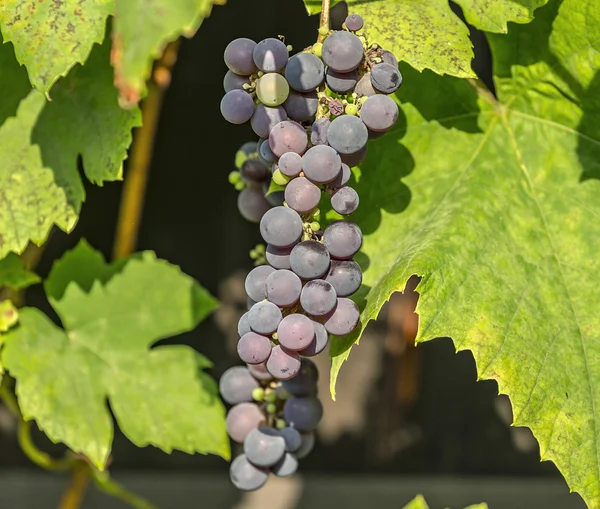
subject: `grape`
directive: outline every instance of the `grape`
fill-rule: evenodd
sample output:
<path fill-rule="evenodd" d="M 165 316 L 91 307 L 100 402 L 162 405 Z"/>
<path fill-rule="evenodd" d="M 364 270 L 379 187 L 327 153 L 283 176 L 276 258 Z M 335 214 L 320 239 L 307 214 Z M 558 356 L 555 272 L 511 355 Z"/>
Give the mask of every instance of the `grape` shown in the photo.
<path fill-rule="evenodd" d="M 252 365 L 247 365 L 248 370 L 254 378 L 258 380 L 267 382 L 272 380 L 273 376 L 268 371 L 265 362 L 260 364 Z"/>
<path fill-rule="evenodd" d="M 359 250 L 362 244 L 362 232 L 356 223 L 343 220 L 332 222 L 325 230 L 323 238 L 324 246 L 333 258 L 342 259 L 349 259 Z M 291 255 L 293 258 L 293 250 Z"/>
<path fill-rule="evenodd" d="M 236 442 L 242 443 L 250 431 L 264 424 L 266 420 L 265 416 L 255 403 L 242 402 L 232 407 L 227 414 L 226 421 L 226 427 L 228 435 Z"/>
<path fill-rule="evenodd" d="M 335 179 L 341 171 L 341 161 L 340 157 L 334 149 L 326 145 L 318 145 L 310 148 L 303 157 L 302 162 L 302 167 L 306 177 L 313 182 L 318 183 L 326 183 Z M 332 130 L 330 126 L 329 132 Z"/>
<path fill-rule="evenodd" d="M 260 222 L 260 232 L 262 237 L 267 243 L 277 247 L 289 247 L 296 243 L 302 235 L 303 229 L 303 223 L 298 213 L 291 209 L 286 207 L 281 206 L 272 208 L 264 214 Z"/>
<path fill-rule="evenodd" d="M 315 443 L 315 432 L 310 432 L 301 434 L 302 440 L 302 444 L 299 450 L 295 454 L 296 458 L 301 459 L 305 458 L 311 452 L 314 447 Z"/>
<path fill-rule="evenodd" d="M 371 130 L 377 132 L 384 132 L 391 128 L 398 119 L 399 111 L 398 107 L 393 99 L 385 95 L 378 95 L 368 98 L 364 103 L 360 111 L 362 122 Z"/>
<path fill-rule="evenodd" d="M 277 157 L 281 157 L 285 152 L 294 152 L 301 155 L 306 151 L 308 144 L 308 138 L 306 132 L 302 126 L 296 122 L 292 121 L 282 121 L 274 126 L 270 132 L 269 137 L 270 148 Z"/>
<path fill-rule="evenodd" d="M 297 472 L 298 466 L 298 461 L 296 457 L 292 454 L 286 452 L 281 460 L 275 465 L 271 468 L 271 472 L 278 477 L 287 477 L 292 475 Z"/>
<path fill-rule="evenodd" d="M 226 93 L 232 90 L 236 89 L 243 90 L 243 84 L 249 84 L 249 76 L 241 76 L 230 70 L 225 74 L 223 82 L 223 86 Z"/>
<path fill-rule="evenodd" d="M 232 462 L 230 466 L 230 478 L 234 486 L 238 489 L 244 491 L 254 491 L 264 486 L 268 478 L 269 472 L 267 469 L 257 467 L 248 461 L 245 455 L 242 454 L 236 457 Z"/>
<path fill-rule="evenodd" d="M 284 200 L 284 191 L 273 191 L 265 197 L 271 206 L 275 207 L 279 206 L 283 206 Z M 269 187 L 267 182 L 265 183 L 265 187 L 264 191 L 266 195 Z"/>
<path fill-rule="evenodd" d="M 327 331 L 331 334 L 339 336 L 351 333 L 358 326 L 360 315 L 357 306 L 353 301 L 347 298 L 338 298 L 338 302 L 334 311 L 325 318 L 324 325 Z"/>
<path fill-rule="evenodd" d="M 280 345 L 273 347 L 270 357 L 266 364 L 268 370 L 274 377 L 280 380 L 288 379 L 294 377 L 300 369 L 300 358 L 297 352 L 286 349 Z"/>
<path fill-rule="evenodd" d="M 350 167 L 346 163 L 342 163 L 340 172 L 336 178 L 327 185 L 330 187 L 335 188 L 339 188 L 345 186 L 350 179 L 351 173 Z"/>
<path fill-rule="evenodd" d="M 298 314 L 291 314 L 283 318 L 278 327 L 277 332 L 277 337 L 281 346 L 289 350 L 296 351 L 304 349 L 310 344 L 314 337 L 315 332 L 312 321 L 304 315 Z"/>
<path fill-rule="evenodd" d="M 354 70 L 347 73 L 340 73 L 328 67 L 326 71 L 326 82 L 329 88 L 334 92 L 343 94 L 353 89 L 357 83 L 358 79 L 358 72 Z"/>
<path fill-rule="evenodd" d="M 304 177 L 297 177 L 289 182 L 286 187 L 284 192 L 285 200 L 288 206 L 299 213 L 306 213 L 316 208 L 320 202 L 321 196 L 321 190 L 306 178 Z"/>
<path fill-rule="evenodd" d="M 269 169 L 276 159 L 270 148 L 267 138 L 261 142 L 258 148 L 258 152 L 266 164 L 265 164 Z"/>
<path fill-rule="evenodd" d="M 368 132 L 364 123 L 357 117 L 349 115 L 344 115 L 333 119 L 327 133 L 329 145 L 335 149 L 340 154 L 348 155 L 356 153 L 366 146 L 368 139 Z"/>
<path fill-rule="evenodd" d="M 347 29 L 354 32 L 361 30 L 363 28 L 364 24 L 363 18 L 357 14 L 351 14 L 346 18 L 345 23 Z"/>
<path fill-rule="evenodd" d="M 219 390 L 223 399 L 228 403 L 233 405 L 239 403 L 252 401 L 252 393 L 255 388 L 259 387 L 259 384 L 246 367 L 240 366 L 235 366 L 224 372 L 219 381 Z"/>
<path fill-rule="evenodd" d="M 358 264 L 351 260 L 332 260 L 330 268 L 325 280 L 332 284 L 338 297 L 347 297 L 353 294 L 359 289 L 362 282 L 362 272 Z"/>
<path fill-rule="evenodd" d="M 259 364 L 267 361 L 271 352 L 271 344 L 269 338 L 254 332 L 250 332 L 243 335 L 239 340 L 237 346 L 237 352 L 241 360 L 249 364 Z"/>
<path fill-rule="evenodd" d="M 291 268 L 301 279 L 308 280 L 319 278 L 327 272 L 330 264 L 330 255 L 324 245 L 316 241 L 303 241 L 295 246 L 292 250 L 290 256 L 290 264 Z"/>
<path fill-rule="evenodd" d="M 230 70 L 237 74 L 246 76 L 255 73 L 257 69 L 253 59 L 253 52 L 256 46 L 255 42 L 246 38 L 239 38 L 230 42 L 226 48 L 224 54 L 224 59 L 227 66 Z"/>
<path fill-rule="evenodd" d="M 256 156 L 256 142 L 246 142 L 240 147 L 236 153 L 235 158 L 235 162 L 236 168 L 240 169 L 243 164 L 248 158 Z"/>
<path fill-rule="evenodd" d="M 327 37 L 323 43 L 322 54 L 323 60 L 327 66 L 338 72 L 344 73 L 349 72 L 357 68 L 363 59 L 364 53 L 363 45 L 357 36 L 348 32 L 341 31 L 335 32 Z"/>
<path fill-rule="evenodd" d="M 359 197 L 356 191 L 352 188 L 348 186 L 345 186 L 338 189 L 331 197 L 331 204 L 333 209 L 341 215 L 350 215 L 356 210 L 359 204 Z"/>
<path fill-rule="evenodd" d="M 301 363 L 301 367 L 296 377 L 289 380 L 282 381 L 282 387 L 293 396 L 314 396 L 317 392 L 317 384 L 319 376 L 318 369 L 312 360 L 302 358 Z"/>
<path fill-rule="evenodd" d="M 393 93 L 399 89 L 402 83 L 402 76 L 397 67 L 387 63 L 381 63 L 374 66 L 371 71 L 371 81 L 373 86 L 376 90 L 385 94 L 389 94 Z"/>
<path fill-rule="evenodd" d="M 267 106 L 273 107 L 281 105 L 285 102 L 289 94 L 289 85 L 282 75 L 275 73 L 270 73 L 264 75 L 256 81 L 256 93 L 259 101 Z"/>
<path fill-rule="evenodd" d="M 238 209 L 243 218 L 251 222 L 258 223 L 266 212 L 271 208 L 263 193 L 258 189 L 249 187 L 244 189 L 238 194 L 237 203 Z"/>
<path fill-rule="evenodd" d="M 351 168 L 357 166 L 363 162 L 367 155 L 368 149 L 368 145 L 365 145 L 363 149 L 353 154 L 345 155 L 340 154 L 340 157 L 343 163 L 347 164 Z"/>
<path fill-rule="evenodd" d="M 260 183 L 270 178 L 270 172 L 260 160 L 256 159 L 247 159 L 242 165 L 240 169 L 240 174 L 243 180 L 248 183 Z"/>
<path fill-rule="evenodd" d="M 262 104 L 258 104 L 251 119 L 251 127 L 256 134 L 262 138 L 268 138 L 270 132 L 273 127 L 279 123 L 287 119 L 287 115 L 283 107 L 280 106 L 276 107 L 269 107 Z"/>
<path fill-rule="evenodd" d="M 285 441 L 286 451 L 289 452 L 295 452 L 301 447 L 302 443 L 302 438 L 300 434 L 296 429 L 290 427 L 286 427 L 278 431 Z"/>
<path fill-rule="evenodd" d="M 355 88 L 355 93 L 360 97 L 365 96 L 369 97 L 377 94 L 377 91 L 373 87 L 371 80 L 371 73 L 369 72 L 362 76 L 362 77 L 358 82 Z"/>
<path fill-rule="evenodd" d="M 337 296 L 333 286 L 329 283 L 320 279 L 309 281 L 302 289 L 300 300 L 302 308 L 309 314 L 315 316 L 321 316 L 325 315 L 333 310 L 337 302 Z"/>
<path fill-rule="evenodd" d="M 302 169 L 302 157 L 298 154 L 294 152 L 287 152 L 282 155 L 279 160 L 278 165 L 279 170 L 285 175 L 292 178 L 298 176 Z"/>
<path fill-rule="evenodd" d="M 323 415 L 323 408 L 321 403 L 318 398 L 313 396 L 305 397 L 301 397 L 291 396 L 286 402 L 284 406 L 284 418 L 289 424 L 299 431 L 311 431 L 316 428 Z"/>
<path fill-rule="evenodd" d="M 313 325 L 315 329 L 315 336 L 311 342 L 308 347 L 299 352 L 300 355 L 306 357 L 312 357 L 317 355 L 323 351 L 326 347 L 328 343 L 329 339 L 328 333 L 323 325 L 313 320 Z"/>
<path fill-rule="evenodd" d="M 253 465 L 261 467 L 269 467 L 274 465 L 284 456 L 286 447 L 285 441 L 278 431 L 272 428 L 266 427 L 259 427 L 251 431 L 246 437 L 244 441 L 244 452 L 247 458 Z"/>
<path fill-rule="evenodd" d="M 248 320 L 248 311 L 241 316 L 241 317 L 238 322 L 238 333 L 240 337 L 247 333 L 251 331 Z"/>
<path fill-rule="evenodd" d="M 290 87 L 296 91 L 301 93 L 313 91 L 323 82 L 324 76 L 324 66 L 322 61 L 316 56 L 310 53 L 300 53 L 290 58 L 285 69 L 285 75 Z"/>
<path fill-rule="evenodd" d="M 253 331 L 259 334 L 272 334 L 277 328 L 282 318 L 281 310 L 273 303 L 266 301 L 261 301 L 252 306 L 249 312 L 249 323 Z M 258 360 L 256 363 L 264 362 L 266 359 Z"/>
<path fill-rule="evenodd" d="M 302 283 L 299 277 L 290 270 L 283 269 L 272 272 L 267 278 L 265 282 L 266 296 L 269 301 L 280 307 L 289 307 L 298 302 L 302 288 Z"/>
<path fill-rule="evenodd" d="M 257 302 L 266 299 L 265 286 L 265 281 L 270 274 L 274 272 L 273 268 L 266 265 L 261 265 L 251 270 L 246 277 L 245 282 L 245 290 L 247 295 L 253 300 Z"/>
<path fill-rule="evenodd" d="M 382 58 L 383 63 L 391 64 L 394 68 L 398 69 L 398 61 L 395 56 L 394 54 L 387 50 L 382 50 L 381 58 Z"/>
<path fill-rule="evenodd" d="M 222 99 L 220 105 L 220 109 L 223 116 L 228 122 L 235 124 L 241 124 L 251 119 L 254 112 L 254 102 L 249 94 L 242 90 L 235 89 L 226 93 Z"/>
<path fill-rule="evenodd" d="M 328 118 L 323 117 L 315 121 L 311 127 L 310 138 L 312 145 L 328 145 L 327 136 L 327 131 L 331 122 Z"/>
<path fill-rule="evenodd" d="M 266 248 L 266 259 L 269 264 L 276 269 L 291 269 L 289 260 L 292 248 L 279 248 L 268 244 Z"/>
<path fill-rule="evenodd" d="M 303 122 L 308 120 L 316 114 L 318 107 L 319 100 L 317 96 L 316 92 L 304 93 L 291 92 L 283 106 L 286 111 L 288 116 L 293 120 L 300 122 Z"/>
<path fill-rule="evenodd" d="M 259 69 L 267 73 L 277 72 L 284 68 L 288 62 L 289 54 L 288 50 L 285 44 L 279 40 L 274 38 L 268 38 L 259 42 L 255 47 L 253 53 L 254 62 Z"/>

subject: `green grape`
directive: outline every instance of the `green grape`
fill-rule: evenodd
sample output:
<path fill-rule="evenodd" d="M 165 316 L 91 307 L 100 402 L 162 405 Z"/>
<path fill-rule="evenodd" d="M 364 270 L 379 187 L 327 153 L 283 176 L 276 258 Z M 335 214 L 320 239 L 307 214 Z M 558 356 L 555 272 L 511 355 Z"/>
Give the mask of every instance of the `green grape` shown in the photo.
<path fill-rule="evenodd" d="M 329 28 L 324 26 L 323 26 L 318 29 L 318 33 L 322 36 L 325 36 L 329 34 Z"/>
<path fill-rule="evenodd" d="M 323 44 L 321 43 L 315 43 L 312 48 L 312 50 L 313 54 L 319 57 L 323 56 L 322 55 L 322 50 Z"/>
<path fill-rule="evenodd" d="M 281 105 L 287 100 L 289 93 L 289 86 L 287 81 L 282 75 L 275 73 L 268 73 L 263 76 L 257 81 L 256 88 L 257 95 L 260 102 L 269 107 L 275 107 Z"/>
<path fill-rule="evenodd" d="M 276 421 L 276 425 L 277 429 L 283 429 L 287 426 L 285 420 L 281 419 L 277 419 Z"/>
<path fill-rule="evenodd" d="M 259 402 L 264 400 L 265 393 L 264 388 L 258 387 L 252 391 L 252 396 L 254 400 Z"/>
<path fill-rule="evenodd" d="M 243 190 L 245 186 L 244 182 L 242 181 L 240 181 L 234 184 L 234 188 L 239 191 Z"/>
<path fill-rule="evenodd" d="M 233 171 L 229 173 L 228 179 L 231 184 L 234 185 L 241 181 L 241 177 L 240 172 L 237 171 Z"/>
<path fill-rule="evenodd" d="M 277 185 L 284 186 L 290 181 L 290 178 L 285 175 L 278 169 L 272 174 L 272 179 Z"/>
<path fill-rule="evenodd" d="M 274 414 L 277 412 L 277 408 L 275 404 L 271 403 L 267 405 L 266 409 L 269 414 Z"/>
<path fill-rule="evenodd" d="M 313 232 L 320 230 L 320 223 L 316 221 L 315 221 L 311 223 L 310 226 Z"/>
<path fill-rule="evenodd" d="M 275 403 L 277 400 L 277 395 L 274 391 L 270 391 L 265 394 L 264 399 L 266 401 L 269 403 Z"/>
<path fill-rule="evenodd" d="M 358 113 L 358 107 L 354 104 L 348 104 L 345 108 L 345 113 L 348 115 L 357 115 Z"/>

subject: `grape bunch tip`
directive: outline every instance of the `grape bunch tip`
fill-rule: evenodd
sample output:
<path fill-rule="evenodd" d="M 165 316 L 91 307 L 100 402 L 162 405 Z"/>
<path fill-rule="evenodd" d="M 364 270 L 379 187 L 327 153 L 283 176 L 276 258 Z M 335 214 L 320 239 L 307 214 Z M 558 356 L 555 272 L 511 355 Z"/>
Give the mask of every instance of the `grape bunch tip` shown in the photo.
<path fill-rule="evenodd" d="M 360 313 L 351 297 L 362 284 L 362 270 L 353 258 L 362 246 L 362 232 L 356 223 L 344 218 L 357 211 L 360 195 L 350 186 L 351 168 L 365 161 L 368 140 L 378 138 L 392 128 L 400 115 L 397 104 L 389 95 L 397 91 L 403 82 L 396 57 L 362 35 L 364 21 L 357 13 L 347 16 L 341 31 L 319 31 L 324 40 L 293 56 L 282 40 L 270 37 L 257 43 L 247 38 L 234 39 L 225 49 L 224 58 L 228 70 L 222 83 L 226 92 L 220 104 L 223 117 L 233 125 L 249 122 L 259 141 L 244 143 L 235 156 L 236 169 L 228 178 L 239 192 L 238 209 L 245 219 L 259 224 L 264 243 L 251 251 L 256 267 L 246 276 L 245 285 L 249 310 L 239 319 L 237 353 L 245 365 L 227 369 L 220 381 L 220 394 L 231 407 L 227 415 L 227 431 L 232 440 L 243 445 L 243 452 L 230 463 L 230 478 L 239 490 L 252 491 L 264 486 L 270 474 L 283 477 L 296 473 L 298 461 L 310 453 L 315 443 L 315 430 L 324 412 L 317 394 L 318 370 L 310 358 L 325 350 L 331 336 L 347 335 L 359 327 Z M 329 196 L 332 209 L 343 217 L 322 229 L 320 205 L 323 194 Z"/>

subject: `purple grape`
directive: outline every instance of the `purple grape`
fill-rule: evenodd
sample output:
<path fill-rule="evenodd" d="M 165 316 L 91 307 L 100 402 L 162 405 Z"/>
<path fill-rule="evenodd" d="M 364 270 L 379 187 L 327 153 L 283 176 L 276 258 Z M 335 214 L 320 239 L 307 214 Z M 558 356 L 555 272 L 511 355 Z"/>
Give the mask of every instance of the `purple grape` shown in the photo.
<path fill-rule="evenodd" d="M 226 426 L 227 432 L 231 439 L 238 443 L 243 443 L 246 437 L 251 430 L 257 428 L 266 423 L 266 417 L 255 403 L 242 402 L 232 407 L 227 414 L 226 421 Z"/>
<path fill-rule="evenodd" d="M 314 447 L 316 438 L 314 432 L 309 432 L 307 433 L 301 433 L 302 440 L 302 444 L 299 450 L 295 453 L 296 459 L 302 459 L 309 455 L 312 451 Z"/>
<path fill-rule="evenodd" d="M 291 396 L 286 402 L 284 406 L 284 417 L 287 423 L 299 431 L 311 431 L 315 429 L 322 418 L 323 412 L 323 408 L 321 403 L 318 398 L 313 396 L 301 397 Z"/>
<path fill-rule="evenodd" d="M 286 66 L 289 57 L 289 53 L 286 45 L 278 39 L 272 38 L 268 38 L 259 42 L 255 47 L 253 51 L 253 58 L 256 65 L 260 70 L 268 73 L 271 72 L 278 72 Z"/>
<path fill-rule="evenodd" d="M 285 152 L 294 152 L 301 155 L 306 151 L 308 144 L 308 137 L 303 127 L 295 121 L 284 121 L 275 125 L 270 132 L 269 137 L 269 144 L 272 151 L 277 157 L 281 157 Z"/>
<path fill-rule="evenodd" d="M 350 115 L 344 115 L 333 119 L 327 133 L 329 145 L 341 155 L 347 155 L 357 153 L 366 146 L 368 139 L 368 133 L 367 128 L 360 118 Z"/>
<path fill-rule="evenodd" d="M 341 94 L 347 93 L 355 87 L 358 80 L 358 73 L 356 69 L 347 73 L 340 73 L 328 67 L 326 71 L 326 82 L 328 87 L 334 92 Z"/>
<path fill-rule="evenodd" d="M 254 332 L 248 332 L 239 339 L 237 346 L 237 352 L 241 360 L 248 364 L 258 364 L 266 362 L 271 352 L 271 344 L 269 338 Z"/>
<path fill-rule="evenodd" d="M 240 169 L 240 175 L 245 182 L 250 184 L 257 183 L 261 183 L 271 178 L 270 170 L 259 160 L 250 158 L 243 163 Z"/>
<path fill-rule="evenodd" d="M 343 31 L 338 31 L 328 36 L 323 43 L 322 53 L 322 57 L 325 64 L 337 72 L 346 73 L 356 69 L 360 64 L 364 55 L 363 45 L 358 37 L 351 33 Z"/>
<path fill-rule="evenodd" d="M 346 163 L 342 163 L 340 172 L 336 178 L 332 181 L 327 184 L 330 188 L 339 188 L 345 186 L 350 179 L 351 173 L 350 167 Z"/>
<path fill-rule="evenodd" d="M 262 265 L 252 269 L 245 278 L 245 290 L 247 295 L 256 302 L 264 300 L 266 298 L 265 287 L 265 282 L 267 277 L 276 270 L 267 265 Z M 246 315 L 250 316 L 247 312 Z"/>
<path fill-rule="evenodd" d="M 318 370 L 313 361 L 303 358 L 301 361 L 301 366 L 297 375 L 293 378 L 288 380 L 282 381 L 282 387 L 291 395 L 300 397 L 311 396 L 315 396 L 317 392 L 317 386 L 319 375 Z"/>
<path fill-rule="evenodd" d="M 325 183 L 330 182 L 336 178 L 339 174 L 341 169 L 341 159 L 337 152 L 332 148 L 326 145 L 318 145 L 310 148 L 302 158 L 302 167 L 306 178 L 315 183 Z M 332 131 L 330 126 L 329 131 Z"/>
<path fill-rule="evenodd" d="M 370 97 L 376 95 L 377 91 L 373 87 L 371 80 L 371 73 L 369 72 L 362 76 L 362 77 L 358 82 L 355 88 L 355 93 L 360 97 L 365 96 Z"/>
<path fill-rule="evenodd" d="M 265 139 L 269 137 L 269 134 L 273 127 L 279 123 L 287 119 L 287 114 L 283 107 L 279 106 L 275 107 L 268 107 L 261 103 L 256 107 L 251 119 L 251 126 L 254 132 L 260 137 Z"/>
<path fill-rule="evenodd" d="M 361 30 L 363 28 L 364 24 L 363 18 L 357 14 L 351 14 L 346 18 L 345 23 L 347 29 L 354 32 Z"/>
<path fill-rule="evenodd" d="M 360 288 L 362 281 L 362 272 L 358 264 L 351 260 L 331 260 L 331 265 L 325 280 L 332 284 L 338 297 L 347 297 L 355 293 Z"/>
<path fill-rule="evenodd" d="M 262 237 L 267 243 L 277 247 L 288 247 L 293 245 L 301 238 L 303 231 L 303 225 L 302 220 L 298 213 L 287 207 L 281 206 L 272 208 L 264 214 L 260 222 L 260 232 Z"/>
<path fill-rule="evenodd" d="M 286 186 L 284 194 L 285 200 L 288 206 L 292 209 L 301 214 L 309 212 L 315 209 L 319 204 L 321 197 L 321 190 L 305 177 L 297 177 L 290 181 Z"/>
<path fill-rule="evenodd" d="M 327 131 L 331 122 L 328 118 L 323 117 L 315 121 L 311 127 L 310 138 L 312 145 L 328 145 L 327 136 Z"/>
<path fill-rule="evenodd" d="M 304 93 L 291 92 L 283 105 L 283 107 L 286 111 L 289 118 L 298 122 L 303 122 L 312 118 L 317 112 L 319 100 L 317 96 L 316 92 Z"/>
<path fill-rule="evenodd" d="M 324 326 L 316 321 L 313 321 L 313 325 L 315 329 L 315 336 L 311 342 L 308 347 L 299 352 L 300 355 L 306 357 L 312 357 L 317 355 L 321 353 L 326 347 L 329 341 L 329 336 Z"/>
<path fill-rule="evenodd" d="M 238 326 L 237 330 L 240 337 L 247 333 L 251 331 L 248 320 L 248 311 L 241 316 L 241 317 L 238 322 Z"/>
<path fill-rule="evenodd" d="M 275 465 L 271 468 L 271 472 L 278 477 L 287 477 L 292 475 L 297 472 L 298 466 L 298 461 L 296 457 L 292 454 L 286 452 L 281 460 Z"/>
<path fill-rule="evenodd" d="M 353 332 L 358 325 L 360 316 L 357 306 L 353 301 L 347 298 L 338 298 L 338 302 L 334 311 L 325 317 L 324 326 L 329 333 L 338 336 L 345 335 Z"/>
<path fill-rule="evenodd" d="M 279 431 L 285 442 L 286 450 L 288 452 L 294 452 L 300 449 L 302 442 L 302 437 L 298 431 L 293 428 L 289 427 L 285 427 Z"/>
<path fill-rule="evenodd" d="M 290 269 L 290 255 L 292 248 L 290 247 L 284 248 L 280 248 L 267 244 L 266 251 L 266 259 L 269 264 L 276 269 Z"/>
<path fill-rule="evenodd" d="M 363 149 L 353 154 L 345 155 L 339 154 L 343 164 L 344 162 L 347 166 L 351 168 L 360 165 L 365 159 L 367 155 L 368 151 L 368 145 L 365 145 Z"/>
<path fill-rule="evenodd" d="M 285 175 L 291 178 L 297 177 L 302 170 L 302 156 L 294 152 L 287 152 L 280 157 L 278 164 L 278 169 Z"/>
<path fill-rule="evenodd" d="M 240 366 L 234 366 L 225 371 L 221 377 L 219 383 L 219 390 L 222 398 L 228 403 L 233 405 L 244 402 L 249 402 L 253 400 L 252 393 L 254 389 L 259 387 L 259 384 L 246 367 Z"/>
<path fill-rule="evenodd" d="M 220 105 L 220 109 L 223 116 L 227 121 L 233 124 L 242 124 L 249 120 L 253 115 L 255 107 L 252 97 L 246 92 L 242 90 L 235 89 L 226 93 L 222 99 Z"/>
<path fill-rule="evenodd" d="M 367 99 L 360 110 L 361 118 L 365 125 L 371 130 L 377 132 L 384 132 L 390 129 L 398 119 L 399 111 L 398 107 L 394 100 L 388 96 L 379 94 Z"/>
<path fill-rule="evenodd" d="M 267 138 L 258 145 L 258 153 L 261 160 L 267 169 L 267 173 L 270 174 L 269 170 L 274 162 L 276 158 L 274 154 L 273 154 L 271 150 Z"/>
<path fill-rule="evenodd" d="M 387 50 L 382 50 L 381 56 L 383 63 L 391 64 L 394 68 L 398 69 L 398 61 L 395 56 L 394 54 Z"/>
<path fill-rule="evenodd" d="M 244 453 L 249 462 L 258 467 L 270 467 L 276 464 L 285 454 L 286 444 L 284 439 L 277 430 L 267 427 L 259 427 L 249 432 L 244 441 Z"/>
<path fill-rule="evenodd" d="M 278 306 L 268 301 L 262 301 L 255 304 L 250 310 L 248 320 L 253 331 L 259 334 L 271 335 L 277 328 L 282 318 L 281 312 Z M 265 362 L 263 361 L 267 359 L 256 361 L 255 363 Z"/>
<path fill-rule="evenodd" d="M 300 358 L 297 352 L 286 349 L 280 345 L 273 347 L 270 357 L 266 364 L 267 368 L 273 377 L 280 380 L 285 380 L 294 377 L 300 369 Z"/>
<path fill-rule="evenodd" d="M 260 190 L 252 187 L 245 188 L 238 194 L 237 203 L 238 210 L 244 219 L 257 224 L 263 216 L 271 207 L 264 195 Z"/>
<path fill-rule="evenodd" d="M 326 281 L 319 279 L 308 281 L 302 289 L 300 300 L 302 308 L 309 314 L 315 316 L 322 316 L 327 314 L 333 310 L 337 303 L 337 296 L 335 290 L 331 284 Z"/>
<path fill-rule="evenodd" d="M 241 491 L 254 491 L 260 489 L 266 482 L 269 475 L 269 471 L 263 468 L 257 467 L 250 463 L 243 454 L 236 457 L 232 462 L 230 466 L 230 478 L 234 486 Z"/>
<path fill-rule="evenodd" d="M 289 350 L 294 351 L 302 350 L 310 344 L 314 337 L 315 331 L 311 320 L 304 315 L 294 313 L 283 318 L 280 323 L 277 330 L 277 338 L 281 346 Z"/>
<path fill-rule="evenodd" d="M 359 204 L 359 197 L 356 191 L 352 188 L 348 186 L 345 186 L 338 189 L 331 197 L 331 204 L 333 209 L 338 213 L 342 215 L 350 215 L 356 210 Z"/>
<path fill-rule="evenodd" d="M 298 92 L 304 93 L 313 91 L 318 88 L 324 79 L 324 67 L 323 63 L 318 57 L 313 54 L 304 52 L 293 56 L 289 60 L 285 69 L 285 76 L 291 88 Z"/>
<path fill-rule="evenodd" d="M 301 279 L 308 280 L 319 278 L 327 272 L 330 264 L 330 255 L 324 245 L 316 241 L 303 241 L 295 246 L 292 250 L 290 256 L 290 262 L 291 268 Z"/>
<path fill-rule="evenodd" d="M 299 277 L 290 270 L 283 269 L 272 272 L 267 278 L 265 282 L 266 294 L 267 299 L 271 302 L 282 308 L 289 307 L 298 302 L 302 288 L 302 283 Z"/>
<path fill-rule="evenodd" d="M 373 86 L 376 90 L 385 94 L 389 94 L 393 93 L 399 89 L 402 83 L 402 76 L 397 67 L 387 63 L 381 63 L 374 66 L 371 71 L 371 81 Z"/>
<path fill-rule="evenodd" d="M 340 220 L 332 223 L 325 229 L 323 237 L 324 246 L 327 250 L 332 258 L 341 259 L 350 259 L 359 250 L 362 245 L 362 232 L 356 223 L 344 220 Z"/>
<path fill-rule="evenodd" d="M 236 89 L 243 90 L 243 86 L 250 83 L 248 76 L 241 76 L 237 74 L 230 70 L 228 70 L 224 77 L 223 84 L 224 89 L 226 93 Z"/>
<path fill-rule="evenodd" d="M 257 69 L 253 59 L 253 53 L 256 46 L 255 42 L 246 38 L 239 38 L 230 42 L 226 48 L 224 54 L 224 59 L 227 66 L 230 70 L 239 75 L 247 76 L 256 72 Z"/>
<path fill-rule="evenodd" d="M 255 379 L 259 381 L 267 382 L 273 380 L 273 376 L 269 372 L 266 367 L 266 363 L 260 363 L 262 364 L 251 365 L 247 365 L 248 370 Z"/>

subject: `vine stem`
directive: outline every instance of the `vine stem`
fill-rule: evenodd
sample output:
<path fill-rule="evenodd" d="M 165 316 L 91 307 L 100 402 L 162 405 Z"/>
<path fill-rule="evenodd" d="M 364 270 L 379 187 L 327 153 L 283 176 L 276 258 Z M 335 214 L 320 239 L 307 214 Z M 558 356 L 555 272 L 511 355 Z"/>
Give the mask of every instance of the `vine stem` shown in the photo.
<path fill-rule="evenodd" d="M 318 42 L 322 43 L 325 39 L 327 35 L 326 35 L 330 28 L 330 0 L 322 0 L 322 6 L 321 10 L 319 31 Z M 325 32 L 325 35 L 324 35 L 320 32 Z"/>
<path fill-rule="evenodd" d="M 164 95 L 170 83 L 172 68 L 176 61 L 179 41 L 175 41 L 168 44 L 162 56 L 158 61 L 155 67 L 151 81 L 148 86 L 148 94 L 142 104 L 142 127 L 135 132 L 130 164 L 124 184 L 113 251 L 113 258 L 118 259 L 129 255 L 135 250 L 137 242 L 154 142 Z"/>

